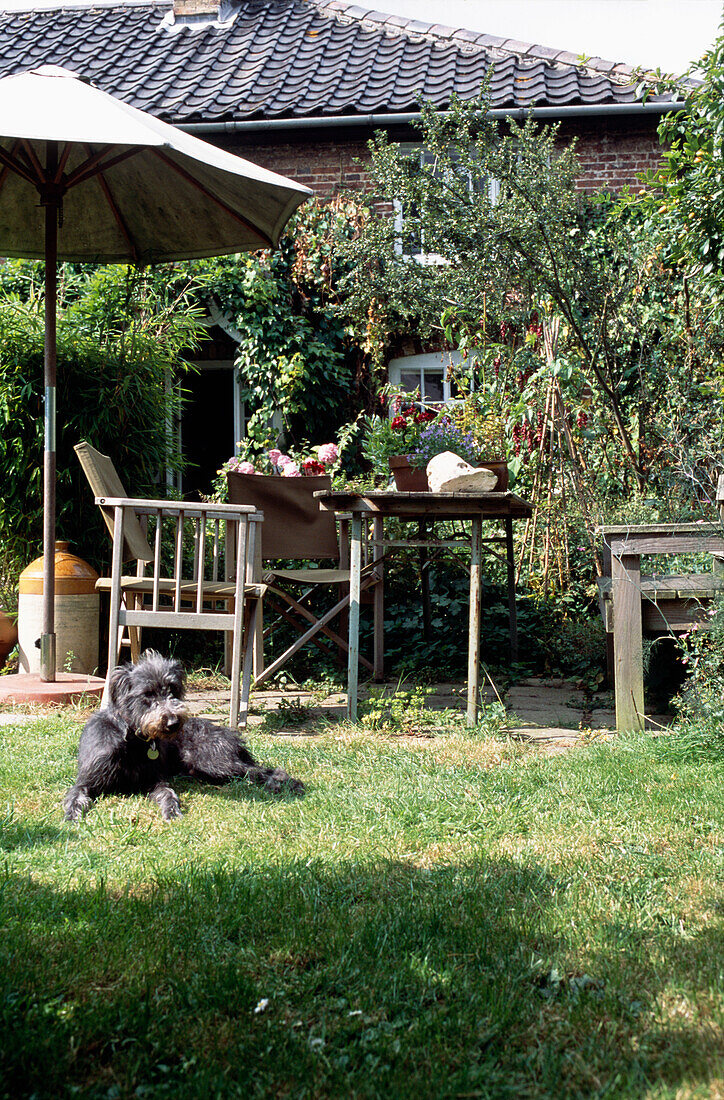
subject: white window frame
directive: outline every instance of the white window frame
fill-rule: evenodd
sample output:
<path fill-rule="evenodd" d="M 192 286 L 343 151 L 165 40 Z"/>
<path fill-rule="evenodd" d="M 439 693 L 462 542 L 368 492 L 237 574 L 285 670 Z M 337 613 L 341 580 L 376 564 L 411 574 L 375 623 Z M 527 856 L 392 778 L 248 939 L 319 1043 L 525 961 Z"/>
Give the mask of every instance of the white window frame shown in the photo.
<path fill-rule="evenodd" d="M 394 242 L 394 252 L 404 259 L 425 266 L 447 266 L 452 262 L 439 254 L 430 252 L 406 253 L 403 246 L 404 232 L 404 215 L 403 204 L 400 199 L 394 199 L 393 204 L 395 237 Z M 429 155 L 421 143 L 408 142 L 400 145 L 401 152 L 407 155 L 418 154 L 420 167 L 424 166 L 424 158 Z M 491 176 L 488 181 L 488 191 L 490 200 L 492 204 L 496 203 L 500 193 L 500 181 Z M 472 180 L 468 178 L 469 187 L 472 188 Z"/>
<path fill-rule="evenodd" d="M 442 372 L 443 382 L 443 404 L 452 399 L 452 385 L 448 377 L 449 367 L 458 365 L 463 361 L 462 354 L 456 350 L 441 352 L 436 352 L 396 358 L 388 362 L 388 380 L 391 386 L 401 388 L 402 374 L 417 373 L 419 377 L 418 384 L 420 391 L 420 405 L 439 406 L 440 402 L 425 398 L 424 382 L 426 373 L 438 375 Z M 394 410 L 390 408 L 390 416 L 394 416 Z"/>

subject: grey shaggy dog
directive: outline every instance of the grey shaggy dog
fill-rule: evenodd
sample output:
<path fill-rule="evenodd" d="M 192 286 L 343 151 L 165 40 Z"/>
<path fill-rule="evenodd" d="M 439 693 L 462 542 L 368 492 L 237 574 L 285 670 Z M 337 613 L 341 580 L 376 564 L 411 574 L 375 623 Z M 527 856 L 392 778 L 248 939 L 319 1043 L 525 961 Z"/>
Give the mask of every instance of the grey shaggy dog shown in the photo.
<path fill-rule="evenodd" d="M 147 649 L 137 664 L 120 665 L 112 670 L 109 685 L 110 705 L 92 715 L 82 730 L 78 753 L 78 777 L 64 798 L 65 819 L 75 822 L 87 811 L 98 796 L 109 793 L 128 794 L 143 793 L 158 805 L 165 821 L 182 816 L 179 800 L 169 781 L 175 776 L 191 776 L 217 784 L 244 777 L 274 793 L 287 791 L 301 795 L 305 787 L 281 768 L 264 768 L 251 755 L 236 731 L 197 717 L 190 717 L 184 700 L 186 675 L 179 662 Z"/>

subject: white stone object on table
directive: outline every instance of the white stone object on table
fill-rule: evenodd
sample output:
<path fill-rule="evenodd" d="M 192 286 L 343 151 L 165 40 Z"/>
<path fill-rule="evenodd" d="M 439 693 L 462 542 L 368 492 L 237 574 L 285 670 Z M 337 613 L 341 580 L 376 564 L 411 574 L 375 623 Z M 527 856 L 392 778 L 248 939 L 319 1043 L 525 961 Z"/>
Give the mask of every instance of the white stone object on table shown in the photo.
<path fill-rule="evenodd" d="M 487 468 L 474 468 L 459 456 L 450 451 L 446 451 L 432 458 L 426 468 L 430 490 L 434 493 L 451 492 L 474 493 L 485 493 L 493 490 L 497 482 L 497 474 Z"/>

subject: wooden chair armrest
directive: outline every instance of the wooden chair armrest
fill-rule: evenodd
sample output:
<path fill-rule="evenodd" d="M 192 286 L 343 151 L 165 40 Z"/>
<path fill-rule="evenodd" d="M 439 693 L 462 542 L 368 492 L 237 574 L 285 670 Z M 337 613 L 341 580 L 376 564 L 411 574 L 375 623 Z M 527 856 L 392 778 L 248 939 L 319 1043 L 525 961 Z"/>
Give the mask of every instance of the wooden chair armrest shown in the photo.
<path fill-rule="evenodd" d="M 101 507 L 131 507 L 139 515 L 152 515 L 160 510 L 170 515 L 183 513 L 186 518 L 198 518 L 205 514 L 214 519 L 236 519 L 246 515 L 253 521 L 261 521 L 262 516 L 252 505 L 208 504 L 199 505 L 181 501 L 151 500 L 144 498 L 104 497 L 95 497 L 95 503 Z"/>

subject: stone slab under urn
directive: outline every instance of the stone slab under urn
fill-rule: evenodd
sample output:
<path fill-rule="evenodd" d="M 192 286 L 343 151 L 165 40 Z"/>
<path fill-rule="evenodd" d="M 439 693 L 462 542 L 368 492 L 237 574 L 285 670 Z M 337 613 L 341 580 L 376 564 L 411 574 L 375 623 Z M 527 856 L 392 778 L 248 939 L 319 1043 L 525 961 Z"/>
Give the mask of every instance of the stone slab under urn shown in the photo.
<path fill-rule="evenodd" d="M 474 468 L 453 452 L 448 451 L 437 455 L 428 462 L 426 470 L 430 490 L 435 493 L 449 492 L 466 493 L 484 493 L 493 491 L 498 480 L 497 473 L 486 468 Z"/>

